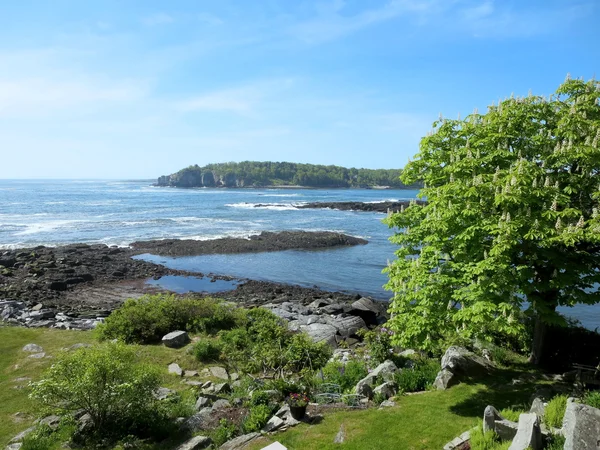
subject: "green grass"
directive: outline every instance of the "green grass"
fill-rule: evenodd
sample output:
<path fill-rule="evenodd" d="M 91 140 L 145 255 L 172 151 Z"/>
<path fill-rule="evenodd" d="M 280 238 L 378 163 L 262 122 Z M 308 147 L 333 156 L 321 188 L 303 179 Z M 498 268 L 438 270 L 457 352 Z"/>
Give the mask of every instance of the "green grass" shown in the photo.
<path fill-rule="evenodd" d="M 4 448 L 12 437 L 31 426 L 32 422 L 43 414 L 38 407 L 28 397 L 29 392 L 28 381 L 13 381 L 17 378 L 27 377 L 36 382 L 45 370 L 51 365 L 53 358 L 33 359 L 27 357 L 31 354 L 21 351 L 24 345 L 34 343 L 43 347 L 46 355 L 57 356 L 62 349 L 77 343 L 96 343 L 95 337 L 93 332 L 69 331 L 50 329 L 33 329 L 0 325 L 0 448 Z M 181 378 L 168 374 L 166 368 L 169 363 L 176 362 L 184 369 L 199 370 L 203 367 L 186 349 L 171 349 L 160 345 L 138 346 L 138 354 L 146 361 L 161 368 L 164 372 L 163 386 L 178 390 L 185 390 L 191 388 L 181 383 Z M 18 412 L 21 416 L 17 421 L 14 414 Z M 21 385 L 20 389 L 14 388 Z"/>

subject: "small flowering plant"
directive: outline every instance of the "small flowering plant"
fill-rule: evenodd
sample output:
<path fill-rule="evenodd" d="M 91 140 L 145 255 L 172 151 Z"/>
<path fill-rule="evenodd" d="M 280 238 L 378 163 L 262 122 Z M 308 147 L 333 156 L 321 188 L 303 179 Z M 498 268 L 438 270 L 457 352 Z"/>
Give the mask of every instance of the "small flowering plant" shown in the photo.
<path fill-rule="evenodd" d="M 290 407 L 302 407 L 307 406 L 310 400 L 309 399 L 307 395 L 299 393 L 290 393 L 287 399 L 287 402 Z"/>

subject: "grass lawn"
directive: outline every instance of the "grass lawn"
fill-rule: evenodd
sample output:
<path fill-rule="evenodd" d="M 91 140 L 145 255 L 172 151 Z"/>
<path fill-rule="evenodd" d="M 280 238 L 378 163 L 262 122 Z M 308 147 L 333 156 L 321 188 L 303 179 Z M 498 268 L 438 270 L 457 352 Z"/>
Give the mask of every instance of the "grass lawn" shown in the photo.
<path fill-rule="evenodd" d="M 44 413 L 29 398 L 28 380 L 16 381 L 20 378 L 28 378 L 32 381 L 38 380 L 45 369 L 51 365 L 53 356 L 58 355 L 62 349 L 77 343 L 96 343 L 93 332 L 69 331 L 50 329 L 40 329 L 6 326 L 0 325 L 0 449 L 4 448 L 10 439 L 31 425 L 34 420 Z M 188 389 L 190 386 L 183 385 L 180 378 L 167 373 L 166 366 L 172 362 L 176 362 L 184 369 L 197 370 L 203 368 L 193 356 L 187 353 L 187 349 L 170 349 L 160 345 L 138 347 L 140 356 L 150 363 L 161 368 L 165 374 L 162 385 L 177 390 Z M 23 346 L 30 343 L 41 345 L 48 357 L 41 359 L 34 359 L 27 357 L 31 354 L 22 351 Z M 20 413 L 18 417 L 14 417 L 16 413 Z"/>
<path fill-rule="evenodd" d="M 379 410 L 336 411 L 327 413 L 319 424 L 299 426 L 286 432 L 264 437 L 252 444 L 251 449 L 259 449 L 271 442 L 278 441 L 290 449 L 327 449 L 332 448 L 367 449 L 440 449 L 445 443 L 476 424 L 478 418 L 482 417 L 485 406 L 491 404 L 500 409 L 513 406 L 521 410 L 537 387 L 532 382 L 514 386 L 509 382 L 523 370 L 530 371 L 528 367 L 522 367 L 520 372 L 502 371 L 493 378 L 477 384 L 461 384 L 446 391 L 437 391 L 398 397 L 396 407 Z M 28 380 L 16 381 L 19 377 L 36 381 L 62 349 L 77 343 L 95 343 L 94 333 L 87 332 L 0 326 L 0 449 L 4 447 L 13 436 L 30 426 L 35 419 L 44 414 L 28 397 Z M 163 386 L 181 390 L 190 388 L 182 383 L 180 378 L 167 374 L 166 367 L 170 362 L 177 362 L 182 368 L 198 370 L 203 367 L 184 349 L 175 350 L 159 345 L 137 347 L 140 356 L 150 363 L 162 368 L 164 375 Z M 42 346 L 49 357 L 41 359 L 28 358 L 29 354 L 21 350 L 27 343 L 34 343 Z M 342 425 L 347 436 L 343 444 L 334 444 L 333 440 Z"/>

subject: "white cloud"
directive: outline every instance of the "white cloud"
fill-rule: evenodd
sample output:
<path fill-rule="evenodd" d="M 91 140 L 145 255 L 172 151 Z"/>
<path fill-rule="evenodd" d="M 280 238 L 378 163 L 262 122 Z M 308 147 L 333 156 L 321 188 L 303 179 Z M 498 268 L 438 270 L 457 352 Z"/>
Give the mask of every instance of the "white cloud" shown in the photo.
<path fill-rule="evenodd" d="M 164 25 L 169 24 L 174 22 L 175 20 L 171 15 L 164 13 L 156 13 L 142 18 L 141 20 L 144 25 L 151 26 Z"/>

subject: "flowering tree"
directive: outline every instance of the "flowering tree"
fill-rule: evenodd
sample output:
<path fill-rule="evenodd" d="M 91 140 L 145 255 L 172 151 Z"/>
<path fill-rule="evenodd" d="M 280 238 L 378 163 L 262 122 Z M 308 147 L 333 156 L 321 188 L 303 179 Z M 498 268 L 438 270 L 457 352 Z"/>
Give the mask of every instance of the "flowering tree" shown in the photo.
<path fill-rule="evenodd" d="M 438 119 L 431 134 L 422 139 L 416 160 L 407 165 L 401 177 L 404 183 L 424 182 L 419 198 L 427 199 L 426 204 L 414 204 L 388 217 L 387 224 L 399 230 L 390 240 L 400 246 L 396 260 L 388 266 L 389 281 L 386 287 L 395 293 L 390 306 L 391 319 L 389 325 L 395 332 L 396 343 L 431 348 L 437 339 L 449 333 L 459 333 L 469 337 L 488 337 L 493 334 L 522 335 L 525 326 L 518 318 L 523 307 L 536 318 L 531 360 L 539 363 L 546 325 L 566 322 L 556 311 L 557 306 L 600 302 L 600 296 L 594 287 L 600 280 L 600 219 L 598 212 L 600 193 L 600 82 L 572 80 L 568 78 L 550 98 L 529 95 L 524 98 L 511 98 L 489 107 L 486 114 L 473 113 L 464 120 Z"/>

